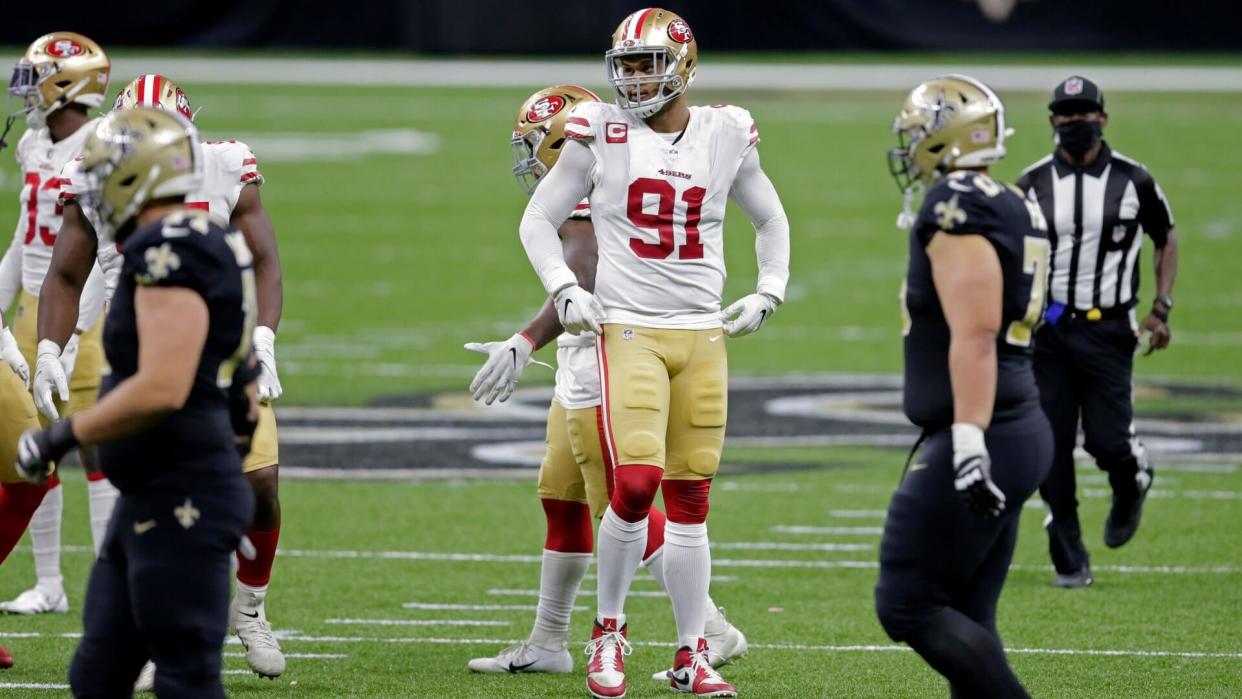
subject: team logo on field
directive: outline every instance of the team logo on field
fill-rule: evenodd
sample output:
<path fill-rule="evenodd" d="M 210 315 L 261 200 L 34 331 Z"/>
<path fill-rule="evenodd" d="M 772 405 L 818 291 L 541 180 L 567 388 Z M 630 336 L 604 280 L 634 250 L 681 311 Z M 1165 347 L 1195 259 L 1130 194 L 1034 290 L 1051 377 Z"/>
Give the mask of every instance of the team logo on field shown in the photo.
<path fill-rule="evenodd" d="M 668 25 L 668 34 L 671 39 L 682 44 L 689 43 L 693 38 L 691 30 L 687 23 L 681 19 L 677 19 Z"/>
<path fill-rule="evenodd" d="M 84 47 L 79 43 L 73 40 L 67 39 L 61 39 L 52 43 L 47 47 L 46 51 L 49 55 L 62 58 L 82 55 L 85 51 Z"/>
<path fill-rule="evenodd" d="M 1073 77 L 1066 80 L 1064 90 L 1066 95 L 1077 95 L 1082 93 L 1084 87 L 1082 79 L 1077 77 Z"/>
<path fill-rule="evenodd" d="M 537 123 L 550 118 L 561 111 L 565 105 L 565 100 L 559 96 L 555 95 L 548 95 L 543 98 L 530 107 L 526 116 L 527 121 Z"/>
<path fill-rule="evenodd" d="M 606 122 L 605 134 L 607 143 L 626 143 L 628 138 L 628 125 L 620 122 Z"/>

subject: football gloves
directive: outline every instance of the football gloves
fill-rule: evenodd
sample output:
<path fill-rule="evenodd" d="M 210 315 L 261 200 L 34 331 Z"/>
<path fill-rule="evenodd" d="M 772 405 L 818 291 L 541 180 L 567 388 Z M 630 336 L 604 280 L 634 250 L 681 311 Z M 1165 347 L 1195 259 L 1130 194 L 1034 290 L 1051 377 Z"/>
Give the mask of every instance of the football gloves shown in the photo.
<path fill-rule="evenodd" d="M 80 348 L 80 334 L 74 333 L 70 338 L 60 356 L 60 361 L 66 377 L 71 380 Z"/>
<path fill-rule="evenodd" d="M 45 483 L 53 468 L 54 463 L 60 459 L 69 451 L 79 444 L 72 430 L 72 417 L 45 429 L 31 429 L 22 434 L 18 442 L 18 459 L 16 465 L 17 473 L 26 481 L 36 484 Z"/>
<path fill-rule="evenodd" d="M 952 428 L 954 476 L 954 486 L 963 502 L 971 512 L 981 517 L 990 518 L 998 517 L 1005 508 L 1007 498 L 992 480 L 990 458 L 986 449 L 983 430 L 977 425 L 970 423 L 953 423 Z"/>
<path fill-rule="evenodd" d="M 762 293 L 754 293 L 740 299 L 723 310 L 721 314 L 724 334 L 729 337 L 741 337 L 756 332 L 776 311 L 779 301 L 770 295 Z"/>
<path fill-rule="evenodd" d="M 275 334 L 271 328 L 264 326 L 256 326 L 253 333 L 253 341 L 255 352 L 260 368 L 260 373 L 258 379 L 258 399 L 263 402 L 268 402 L 276 400 L 282 395 L 283 391 L 278 375 L 274 347 Z"/>
<path fill-rule="evenodd" d="M 61 348 L 57 343 L 49 339 L 43 339 L 37 346 L 36 364 L 32 390 L 35 405 L 42 414 L 53 421 L 59 420 L 59 415 L 53 397 L 53 389 L 62 402 L 67 402 L 70 397 L 68 379 L 61 360 Z"/>
<path fill-rule="evenodd" d="M 533 363 L 548 365 L 532 360 L 531 355 L 535 348 L 532 340 L 523 333 L 517 333 L 504 342 L 466 343 L 464 348 L 485 354 L 489 357 L 473 378 L 469 388 L 473 399 L 490 405 L 497 401 L 504 402 L 510 397 L 526 367 Z"/>
<path fill-rule="evenodd" d="M 0 333 L 0 359 L 12 369 L 22 381 L 24 385 L 29 385 L 29 367 L 18 346 L 9 328 L 5 327 Z"/>
<path fill-rule="evenodd" d="M 602 333 L 601 322 L 603 315 L 603 309 L 593 294 L 575 284 L 560 289 L 554 296 L 558 317 L 565 331 L 573 335 L 579 335 L 585 332 L 591 332 L 598 335 Z"/>

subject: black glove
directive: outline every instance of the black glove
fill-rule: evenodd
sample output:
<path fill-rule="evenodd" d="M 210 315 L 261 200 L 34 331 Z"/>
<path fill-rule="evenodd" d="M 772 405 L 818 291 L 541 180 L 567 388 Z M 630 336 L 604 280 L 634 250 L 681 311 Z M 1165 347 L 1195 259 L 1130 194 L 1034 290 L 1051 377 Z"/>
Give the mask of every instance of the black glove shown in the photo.
<path fill-rule="evenodd" d="M 72 430 L 72 417 L 45 429 L 36 429 L 28 430 L 21 435 L 18 444 L 18 459 L 16 465 L 17 472 L 24 480 L 36 484 L 45 483 L 54 466 L 63 456 L 79 444 Z"/>
<path fill-rule="evenodd" d="M 991 466 L 990 457 L 986 449 L 983 430 L 976 425 L 967 423 L 956 423 L 952 426 L 954 477 L 954 486 L 967 508 L 977 515 L 987 518 L 997 518 L 1006 507 L 1006 497 L 991 478 Z"/>

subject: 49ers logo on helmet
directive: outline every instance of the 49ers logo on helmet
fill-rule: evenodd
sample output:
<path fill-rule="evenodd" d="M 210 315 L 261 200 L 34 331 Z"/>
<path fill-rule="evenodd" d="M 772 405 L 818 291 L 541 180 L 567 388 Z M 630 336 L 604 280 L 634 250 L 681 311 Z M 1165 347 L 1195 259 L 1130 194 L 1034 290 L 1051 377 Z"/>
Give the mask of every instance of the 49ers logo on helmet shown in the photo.
<path fill-rule="evenodd" d="M 565 100 L 559 96 L 555 95 L 548 95 L 541 99 L 531 106 L 527 113 L 526 118 L 528 122 L 540 122 L 550 118 L 561 111 L 565 105 Z"/>
<path fill-rule="evenodd" d="M 192 115 L 190 105 L 187 97 L 182 89 L 178 87 L 176 90 L 176 96 L 175 100 L 176 104 L 176 110 L 183 116 L 188 119 L 192 119 Z"/>
<path fill-rule="evenodd" d="M 668 25 L 668 34 L 671 39 L 680 43 L 689 43 L 693 38 L 691 30 L 688 24 L 683 19 L 677 19 Z"/>
<path fill-rule="evenodd" d="M 76 41 L 69 39 L 61 39 L 53 42 L 47 46 L 46 51 L 49 55 L 57 57 L 71 57 L 81 55 L 85 52 L 84 47 Z"/>

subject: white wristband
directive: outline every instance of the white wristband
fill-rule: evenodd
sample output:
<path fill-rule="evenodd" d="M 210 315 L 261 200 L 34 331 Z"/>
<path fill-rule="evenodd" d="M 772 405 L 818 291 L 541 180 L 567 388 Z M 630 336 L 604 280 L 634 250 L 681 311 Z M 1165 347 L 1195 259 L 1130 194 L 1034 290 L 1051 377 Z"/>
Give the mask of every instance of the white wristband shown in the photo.
<path fill-rule="evenodd" d="M 38 342 L 36 356 L 45 354 L 46 353 L 51 355 L 58 359 L 61 356 L 62 350 L 61 346 L 57 343 L 49 339 L 44 339 Z"/>
<path fill-rule="evenodd" d="M 984 430 L 977 425 L 972 423 L 959 422 L 952 425 L 952 436 L 954 453 L 985 453 L 986 449 L 984 437 Z"/>

